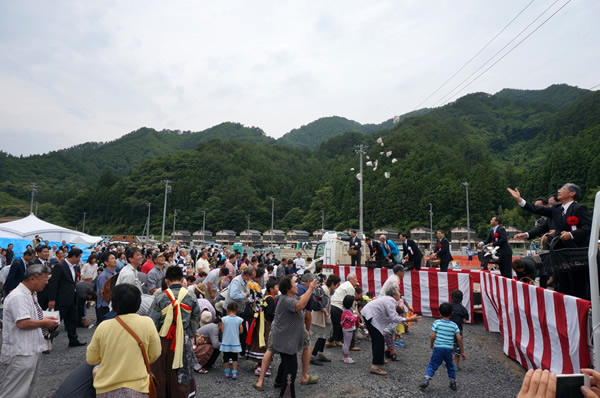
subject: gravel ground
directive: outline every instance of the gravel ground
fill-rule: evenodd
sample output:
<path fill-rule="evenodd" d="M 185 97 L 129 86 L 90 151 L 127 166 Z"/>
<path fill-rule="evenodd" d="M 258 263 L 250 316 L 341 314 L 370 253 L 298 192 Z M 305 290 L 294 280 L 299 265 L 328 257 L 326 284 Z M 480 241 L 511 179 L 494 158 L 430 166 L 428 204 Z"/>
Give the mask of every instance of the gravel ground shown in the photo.
<path fill-rule="evenodd" d="M 341 348 L 326 348 L 325 354 L 333 361 L 321 367 L 311 365 L 310 373 L 321 376 L 319 383 L 311 386 L 297 386 L 296 390 L 299 397 L 396 397 L 428 396 L 433 397 L 461 396 L 468 397 L 516 397 L 525 372 L 520 365 L 503 354 L 500 335 L 486 332 L 480 316 L 475 325 L 465 325 L 464 337 L 467 360 L 461 364 L 461 369 L 457 374 L 458 392 L 449 389 L 444 365 L 440 368 L 430 386 L 423 393 L 418 388 L 430 359 L 429 336 L 433 318 L 424 318 L 422 322 L 411 328 L 411 332 L 405 338 L 406 348 L 398 349 L 399 362 L 391 362 L 383 367 L 390 374 L 386 376 L 378 376 L 368 373 L 371 357 L 370 341 L 360 341 L 361 351 L 350 353 L 356 364 L 344 364 L 341 360 Z M 247 397 L 276 397 L 279 392 L 272 387 L 273 376 L 266 379 L 264 392 L 255 391 L 250 384 L 257 378 L 253 375 L 254 362 L 242 360 L 239 365 L 240 371 L 238 382 L 224 379 L 221 359 L 207 375 L 196 375 L 199 397 L 226 397 L 232 394 Z M 70 371 L 85 360 L 85 347 L 68 348 L 66 335 L 61 325 L 61 335 L 55 340 L 52 354 L 42 356 L 41 373 L 34 387 L 34 397 L 50 397 Z M 80 340 L 90 342 L 94 330 L 78 329 Z M 4 373 L 4 365 L 0 365 L 0 374 Z M 275 366 L 280 362 L 276 359 Z"/>

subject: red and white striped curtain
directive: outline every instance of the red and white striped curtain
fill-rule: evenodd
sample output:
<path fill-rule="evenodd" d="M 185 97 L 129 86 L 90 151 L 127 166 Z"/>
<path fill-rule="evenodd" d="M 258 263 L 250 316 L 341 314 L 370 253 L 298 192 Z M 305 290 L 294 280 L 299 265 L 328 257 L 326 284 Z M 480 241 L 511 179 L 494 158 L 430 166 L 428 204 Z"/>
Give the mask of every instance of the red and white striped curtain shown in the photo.
<path fill-rule="evenodd" d="M 548 369 L 559 374 L 579 373 L 581 367 L 588 367 L 591 362 L 588 344 L 588 315 L 592 304 L 588 301 L 512 280 L 493 274 L 481 272 L 482 305 L 485 325 L 488 332 L 501 332 L 505 354 L 516 360 L 526 369 Z"/>
<path fill-rule="evenodd" d="M 406 272 L 400 286 L 400 291 L 418 315 L 433 317 L 440 317 L 439 310 L 439 305 L 444 302 L 450 302 L 450 295 L 453 290 L 460 289 L 463 293 L 463 305 L 469 312 L 470 322 L 474 324 L 472 286 L 473 280 L 471 272 L 450 272 L 446 273 L 432 270 Z M 358 284 L 364 292 L 371 291 L 378 295 L 386 279 L 393 273 L 392 269 L 343 266 L 327 266 L 344 281 L 349 273 L 357 274 Z"/>

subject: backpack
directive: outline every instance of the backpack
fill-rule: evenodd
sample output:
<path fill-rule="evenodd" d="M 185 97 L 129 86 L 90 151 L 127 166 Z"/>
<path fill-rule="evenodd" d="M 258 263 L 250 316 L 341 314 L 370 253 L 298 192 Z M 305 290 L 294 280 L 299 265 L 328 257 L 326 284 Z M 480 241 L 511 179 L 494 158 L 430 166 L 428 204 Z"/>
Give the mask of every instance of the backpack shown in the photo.
<path fill-rule="evenodd" d="M 108 278 L 104 284 L 104 285 L 102 289 L 102 296 L 103 300 L 107 302 L 111 302 L 111 291 L 116 285 L 118 277 L 118 276 L 117 272 Z"/>

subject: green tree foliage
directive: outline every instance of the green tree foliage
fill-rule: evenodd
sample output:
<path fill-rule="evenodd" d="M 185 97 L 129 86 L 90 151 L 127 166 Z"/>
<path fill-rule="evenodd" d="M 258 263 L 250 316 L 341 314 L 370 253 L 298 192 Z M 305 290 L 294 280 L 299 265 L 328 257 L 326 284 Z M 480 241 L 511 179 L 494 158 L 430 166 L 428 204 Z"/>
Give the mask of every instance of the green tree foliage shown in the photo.
<path fill-rule="evenodd" d="M 600 93 L 559 85 L 538 92 L 503 91 L 493 96 L 483 93 L 470 94 L 449 105 L 404 120 L 399 123 L 384 122 L 376 135 L 370 134 L 366 127 L 344 118 L 339 128 L 341 118 L 325 118 L 297 130 L 307 135 L 293 134 L 277 142 L 265 136 L 262 130 L 229 123 L 198 133 L 141 129 L 111 143 L 86 145 L 39 156 L 17 158 L 0 152 L 0 216 L 27 215 L 29 210 L 30 180 L 38 183 L 39 216 L 72 228 L 81 226 L 83 212 L 87 213 L 86 226 L 94 233 L 142 233 L 147 215 L 147 202 L 151 203 L 151 232 L 160 235 L 166 178 L 171 181 L 172 191 L 168 197 L 166 233 L 171 232 L 174 209 L 178 209 L 177 228 L 192 231 L 201 229 L 204 211 L 206 215 L 206 228 L 214 232 L 222 229 L 245 230 L 250 215 L 251 228 L 264 231 L 271 227 L 271 197 L 275 199 L 275 229 L 321 229 L 321 211 L 325 216 L 325 229 L 358 228 L 359 182 L 356 177 L 360 167 L 354 145 L 367 144 L 366 156 L 379 162 L 377 171 L 363 163 L 364 227 L 367 234 L 383 226 L 405 231 L 417 226 L 429 226 L 429 202 L 434 206 L 434 228 L 447 231 L 459 225 L 466 225 L 466 202 L 464 182 L 469 182 L 470 222 L 482 238 L 488 232 L 490 218 L 498 213 L 506 223 L 525 230 L 531 226 L 532 217 L 520 209 L 506 192 L 506 186 L 519 187 L 525 198 L 549 195 L 566 182 L 578 183 L 584 191 L 584 203 L 591 205 L 600 182 Z M 386 146 L 381 147 L 374 141 L 381 136 Z M 379 153 L 392 151 L 390 158 Z"/>

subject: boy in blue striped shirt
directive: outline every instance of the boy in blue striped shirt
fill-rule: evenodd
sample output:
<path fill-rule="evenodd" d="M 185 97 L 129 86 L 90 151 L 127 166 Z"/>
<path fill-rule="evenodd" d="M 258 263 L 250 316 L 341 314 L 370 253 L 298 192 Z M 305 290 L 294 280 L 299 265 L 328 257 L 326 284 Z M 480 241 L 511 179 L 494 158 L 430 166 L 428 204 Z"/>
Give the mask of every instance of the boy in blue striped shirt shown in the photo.
<path fill-rule="evenodd" d="M 421 390 L 427 388 L 436 371 L 443 361 L 446 363 L 448 374 L 450 381 L 450 388 L 455 391 L 457 390 L 456 381 L 456 373 L 453 361 L 453 348 L 455 335 L 460 347 L 460 352 L 463 360 L 466 360 L 462 338 L 458 326 L 450 320 L 453 311 L 452 304 L 445 302 L 440 305 L 439 309 L 442 319 L 437 320 L 433 323 L 430 344 L 433 351 L 431 359 L 426 371 L 426 375 L 424 381 L 420 386 Z"/>

